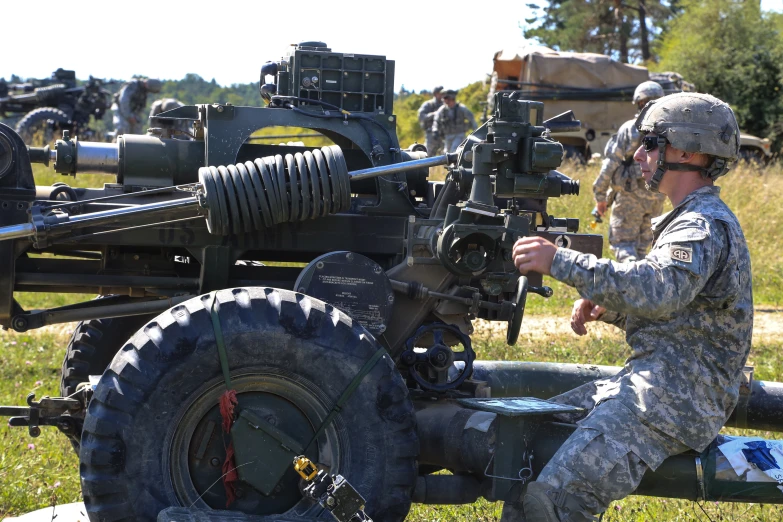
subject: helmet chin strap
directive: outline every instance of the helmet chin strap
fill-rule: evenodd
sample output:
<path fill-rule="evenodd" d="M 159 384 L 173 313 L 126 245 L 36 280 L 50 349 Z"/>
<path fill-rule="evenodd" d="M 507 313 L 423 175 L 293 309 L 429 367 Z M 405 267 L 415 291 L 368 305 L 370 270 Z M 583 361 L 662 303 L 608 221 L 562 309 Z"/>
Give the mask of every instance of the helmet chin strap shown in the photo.
<path fill-rule="evenodd" d="M 665 138 L 659 135 L 657 140 L 659 155 L 657 162 L 657 167 L 651 178 L 650 182 L 645 184 L 646 189 L 651 192 L 659 192 L 659 186 L 664 175 L 668 170 L 677 171 L 700 171 L 703 177 L 711 177 L 710 169 L 690 164 L 674 163 L 665 163 L 665 152 L 667 143 Z"/>
<path fill-rule="evenodd" d="M 658 156 L 657 167 L 650 180 L 645 186 L 648 191 L 658 193 L 660 183 L 667 169 L 667 166 L 665 162 L 666 139 L 658 134 L 657 138 L 657 142 L 659 154 Z"/>

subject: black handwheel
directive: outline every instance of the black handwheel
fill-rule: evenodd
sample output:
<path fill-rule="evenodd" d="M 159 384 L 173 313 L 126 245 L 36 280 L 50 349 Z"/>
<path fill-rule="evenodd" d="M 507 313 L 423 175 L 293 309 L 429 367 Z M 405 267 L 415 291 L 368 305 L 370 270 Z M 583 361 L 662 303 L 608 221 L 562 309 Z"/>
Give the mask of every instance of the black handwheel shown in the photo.
<path fill-rule="evenodd" d="M 225 389 L 210 313 L 211 294 L 187 301 L 161 314 L 139 331 L 119 352 L 103 376 L 90 403 L 83 432 L 80 469 L 83 494 L 90 520 L 155 520 L 158 512 L 169 506 L 226 509 L 226 495 L 220 480 L 228 438 L 223 436 L 218 401 Z M 241 409 L 246 409 L 305 445 L 366 362 L 379 350 L 379 344 L 355 321 L 330 305 L 291 291 L 253 287 L 218 291 L 215 309 L 219 316 L 232 380 Z M 418 445 L 413 407 L 406 387 L 390 356 L 381 356 L 313 446 L 314 462 L 346 477 L 367 500 L 366 511 L 376 521 L 401 521 L 407 515 L 417 474 Z M 268 497 L 239 480 L 237 499 L 228 509 L 257 514 L 299 512 L 311 504 L 299 494 L 298 477 L 292 467 Z"/>
<path fill-rule="evenodd" d="M 461 332 L 456 326 L 439 323 L 433 323 L 428 325 L 421 326 L 414 335 L 406 343 L 406 350 L 401 357 L 402 362 L 409 367 L 408 372 L 423 389 L 439 392 L 444 392 L 459 386 L 472 374 L 474 360 L 476 356 L 469 337 Z M 450 333 L 465 349 L 456 353 L 444 340 L 444 333 Z M 463 362 L 464 366 L 458 373 L 449 380 L 449 371 L 455 361 Z M 430 347 L 425 351 L 415 351 L 422 339 L 431 340 Z M 433 373 L 435 379 L 429 379 L 421 374 L 426 370 L 428 374 Z"/>
<path fill-rule="evenodd" d="M 508 322 L 507 335 L 507 345 L 515 345 L 518 339 L 524 314 L 528 289 L 528 279 L 524 276 L 520 276 L 518 280 L 514 301 L 515 306 L 511 317 Z"/>

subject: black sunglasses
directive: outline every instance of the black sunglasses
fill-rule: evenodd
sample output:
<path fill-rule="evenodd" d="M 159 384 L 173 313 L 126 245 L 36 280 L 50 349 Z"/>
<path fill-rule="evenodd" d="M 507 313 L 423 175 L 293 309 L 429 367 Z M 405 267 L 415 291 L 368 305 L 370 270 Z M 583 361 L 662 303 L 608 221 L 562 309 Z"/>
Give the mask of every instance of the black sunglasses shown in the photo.
<path fill-rule="evenodd" d="M 644 136 L 642 139 L 642 144 L 645 150 L 645 151 L 649 152 L 654 150 L 658 148 L 658 142 L 659 136 L 655 135 L 648 136 Z"/>

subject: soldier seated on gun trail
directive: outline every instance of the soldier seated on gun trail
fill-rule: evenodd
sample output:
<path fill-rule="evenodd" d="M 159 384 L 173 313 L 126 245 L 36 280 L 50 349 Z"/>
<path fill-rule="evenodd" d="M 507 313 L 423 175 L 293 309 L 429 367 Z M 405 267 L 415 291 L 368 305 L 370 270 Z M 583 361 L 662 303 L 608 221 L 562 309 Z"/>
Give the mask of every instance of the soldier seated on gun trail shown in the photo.
<path fill-rule="evenodd" d="M 443 98 L 444 105 L 439 108 L 435 114 L 433 126 L 433 135 L 438 139 L 444 139 L 444 153 L 454 153 L 465 137 L 466 133 L 471 131 L 477 127 L 477 123 L 473 114 L 468 108 L 456 101 L 457 91 L 449 89 L 443 92 L 442 100 Z"/>
<path fill-rule="evenodd" d="M 654 470 L 668 457 L 690 449 L 702 452 L 717 435 L 737 403 L 743 367 L 750 351 L 753 317 L 750 256 L 738 219 L 719 197 L 720 188 L 713 184 L 739 158 L 739 127 L 730 106 L 708 94 L 676 93 L 650 103 L 642 111 L 635 125 L 644 138 L 634 157 L 650 190 L 666 194 L 674 208 L 671 212 L 652 221 L 654 243 L 651 252 L 638 261 L 621 263 L 559 247 L 537 236 L 521 238 L 514 246 L 514 264 L 524 274 L 532 271 L 549 275 L 577 289 L 582 298 L 574 303 L 570 326 L 579 335 L 587 334 L 585 323 L 598 320 L 623 328 L 633 353 L 617 375 L 589 383 L 551 399 L 586 409 L 581 417 L 558 418 L 578 426 L 533 482 L 513 493 L 504 506 L 502 521 L 555 522 L 593 520 L 613 502 L 634 492 L 648 468 Z"/>
<path fill-rule="evenodd" d="M 642 259 L 652 243 L 651 219 L 662 214 L 665 195 L 646 191 L 640 169 L 633 156 L 640 143 L 641 136 L 635 126 L 635 118 L 624 123 L 606 145 L 601 170 L 593 185 L 593 189 L 597 212 L 602 218 L 610 204 L 612 210 L 609 228 L 609 239 L 610 249 L 617 260 L 621 262 Z M 664 94 L 662 87 L 656 82 L 648 81 L 640 84 L 636 89 L 633 96 L 633 102 L 640 112 L 649 101 L 661 98 Z"/>

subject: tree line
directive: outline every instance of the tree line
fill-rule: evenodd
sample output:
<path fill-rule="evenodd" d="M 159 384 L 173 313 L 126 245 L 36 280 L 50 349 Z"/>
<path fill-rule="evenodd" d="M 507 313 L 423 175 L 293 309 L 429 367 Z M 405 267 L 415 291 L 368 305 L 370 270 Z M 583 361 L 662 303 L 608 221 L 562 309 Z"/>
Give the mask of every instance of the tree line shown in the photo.
<path fill-rule="evenodd" d="M 536 16 L 525 21 L 525 36 L 557 50 L 600 53 L 624 62 L 639 62 L 653 72 L 677 71 L 696 86 L 698 91 L 712 94 L 729 103 L 735 111 L 741 128 L 748 133 L 772 139 L 774 150 L 779 151 L 783 142 L 783 13 L 762 12 L 759 0 L 549 0 L 547 7 L 539 7 L 534 4 Z"/>
<path fill-rule="evenodd" d="M 534 42 L 562 51 L 593 52 L 610 56 L 622 62 L 641 63 L 653 72 L 675 71 L 694 84 L 698 91 L 712 94 L 729 103 L 734 109 L 743 131 L 773 140 L 773 150 L 779 151 L 783 145 L 783 13 L 761 11 L 760 0 L 549 0 L 545 6 L 529 5 L 536 8 L 534 17 L 525 20 L 524 36 Z M 165 80 L 158 98 L 173 97 L 186 104 L 207 103 L 230 103 L 236 105 L 263 106 L 257 83 L 221 86 L 213 78 L 210 82 L 196 74 L 188 74 L 181 80 Z M 397 117 L 399 142 L 404 146 L 424 138 L 416 118 L 418 107 L 430 97 L 429 93 L 401 91 L 395 94 L 394 110 Z M 486 82 L 479 80 L 460 89 L 457 99 L 480 117 L 483 113 L 487 90 Z M 110 127 L 110 114 L 98 125 Z M 115 91 L 122 84 L 116 83 L 108 87 Z M 155 100 L 150 95 L 147 107 Z"/>

